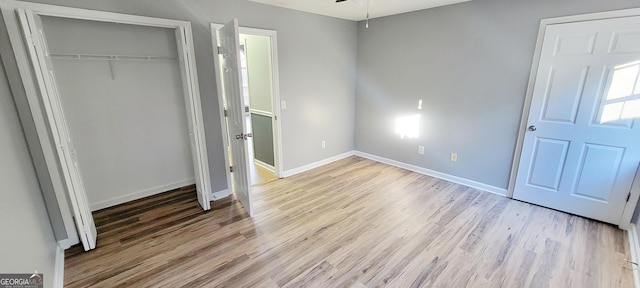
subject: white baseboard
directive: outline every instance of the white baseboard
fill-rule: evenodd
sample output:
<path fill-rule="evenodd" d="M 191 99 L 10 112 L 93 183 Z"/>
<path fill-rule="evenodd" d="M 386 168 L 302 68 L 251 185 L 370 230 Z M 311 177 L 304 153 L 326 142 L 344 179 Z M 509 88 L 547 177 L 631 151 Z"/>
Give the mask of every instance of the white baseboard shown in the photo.
<path fill-rule="evenodd" d="M 639 272 L 640 267 L 634 263 L 639 263 L 640 257 L 640 242 L 638 238 L 638 233 L 637 228 L 635 224 L 631 224 L 629 229 L 627 231 L 628 235 L 631 258 L 632 263 L 629 263 L 631 266 L 634 279 L 634 285 L 636 288 L 640 288 L 640 270 Z"/>
<path fill-rule="evenodd" d="M 91 210 L 94 211 L 110 207 L 131 201 L 154 195 L 175 189 L 194 184 L 196 179 L 192 178 L 187 180 L 178 181 L 164 185 L 159 186 L 150 188 L 120 196 L 94 203 L 91 203 L 90 206 Z"/>
<path fill-rule="evenodd" d="M 58 288 L 63 288 L 64 286 L 64 273 L 65 249 L 60 245 L 62 244 L 58 244 L 57 247 L 56 252 L 55 265 L 53 279 L 53 287 Z"/>
<path fill-rule="evenodd" d="M 275 167 L 257 159 L 254 159 L 254 164 L 263 168 L 270 171 L 275 173 Z"/>
<path fill-rule="evenodd" d="M 282 176 L 286 178 L 297 174 L 311 170 L 330 163 L 346 158 L 350 157 L 354 155 L 354 151 L 352 151 L 341 154 L 319 161 L 303 166 L 285 171 L 284 171 Z"/>
<path fill-rule="evenodd" d="M 224 190 L 213 192 L 211 196 L 211 200 L 213 201 L 228 197 L 231 194 L 230 189 L 224 189 Z"/>
<path fill-rule="evenodd" d="M 58 241 L 59 246 L 64 250 L 68 249 L 69 248 L 74 245 L 79 244 L 80 242 L 78 238 L 72 239 L 68 238 L 70 239 L 66 239 Z"/>
<path fill-rule="evenodd" d="M 436 171 L 413 165 L 390 159 L 358 151 L 355 151 L 355 155 L 364 158 L 389 165 L 401 168 L 425 175 L 441 179 L 476 189 L 484 191 L 506 197 L 507 193 L 507 189 L 501 188 L 452 175 Z"/>

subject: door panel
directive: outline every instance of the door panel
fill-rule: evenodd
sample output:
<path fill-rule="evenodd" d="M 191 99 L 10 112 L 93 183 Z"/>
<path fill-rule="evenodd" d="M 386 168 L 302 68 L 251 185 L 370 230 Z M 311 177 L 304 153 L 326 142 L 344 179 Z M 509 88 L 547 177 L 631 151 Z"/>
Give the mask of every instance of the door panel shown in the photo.
<path fill-rule="evenodd" d="M 552 139 L 538 138 L 536 141 L 536 145 L 534 155 L 530 165 L 531 165 L 528 183 L 529 185 L 536 186 L 543 189 L 547 189 L 553 191 L 557 191 L 564 166 L 569 145 L 568 141 Z"/>
<path fill-rule="evenodd" d="M 640 53 L 640 30 L 636 29 L 634 30 L 626 31 L 614 32 L 614 35 L 611 47 L 612 48 L 608 51 L 612 54 L 625 53 Z"/>
<path fill-rule="evenodd" d="M 63 172 L 68 197 L 73 210 L 73 214 L 79 237 L 84 249 L 87 251 L 95 248 L 97 241 L 97 231 L 87 198 L 81 175 L 75 148 L 71 139 L 62 108 L 52 68 L 53 66 L 49 57 L 40 19 L 29 10 L 18 9 L 18 14 L 21 24 L 23 34 L 28 45 L 29 56 L 34 69 L 34 73 L 47 118 L 53 140 L 56 144 L 56 150 L 60 163 L 60 168 Z"/>
<path fill-rule="evenodd" d="M 525 137 L 513 198 L 615 224 L 619 224 L 640 158 L 640 130 L 635 123 L 640 114 L 640 29 L 640 16 L 550 25 L 546 26 L 533 92 Z"/>
<path fill-rule="evenodd" d="M 253 216 L 251 185 L 249 169 L 250 165 L 248 151 L 247 131 L 245 131 L 246 123 L 245 110 L 245 106 L 241 81 L 240 58 L 239 31 L 237 19 L 235 19 L 225 25 L 217 31 L 217 42 L 219 49 L 219 59 L 222 71 L 218 71 L 223 76 L 218 78 L 223 83 L 217 83 L 223 87 L 223 96 L 227 105 L 228 116 L 227 120 L 230 139 L 231 161 L 233 168 L 230 187 L 249 214 Z"/>
<path fill-rule="evenodd" d="M 595 200 L 608 203 L 617 176 L 620 169 L 620 165 L 623 158 L 625 149 L 621 147 L 616 147 L 593 144 L 585 144 L 582 156 L 579 160 L 579 165 L 580 169 L 576 178 L 576 184 L 572 194 Z"/>
<path fill-rule="evenodd" d="M 200 134 L 199 130 L 195 127 L 196 123 L 203 123 L 201 108 L 199 97 L 194 91 L 198 89 L 192 81 L 194 75 L 191 75 L 192 68 L 192 64 L 189 60 L 190 56 L 190 51 L 189 46 L 184 43 L 191 40 L 184 27 L 180 27 L 176 32 L 176 36 L 178 52 L 183 61 L 179 61 L 181 66 L 183 87 L 188 127 L 189 136 L 196 188 L 196 193 L 198 201 L 204 211 L 210 210 L 210 205 L 211 185 L 206 148 L 204 144 L 204 135 Z"/>
<path fill-rule="evenodd" d="M 640 99 L 637 98 L 640 93 L 640 86 L 637 79 L 640 71 L 640 63 L 633 63 L 629 65 L 622 65 L 617 67 L 609 66 L 604 69 L 605 73 L 603 73 L 602 82 L 605 88 L 598 95 L 598 112 L 594 118 L 593 123 L 596 125 L 615 127 L 626 129 L 633 129 L 634 119 L 637 118 L 640 111 Z"/>
<path fill-rule="evenodd" d="M 575 123 L 577 112 L 588 70 L 588 67 L 552 67 L 549 75 L 548 86 L 545 97 L 545 106 L 542 112 L 542 120 L 571 123 Z"/>
<path fill-rule="evenodd" d="M 556 38 L 554 54 L 556 56 L 586 55 L 592 55 L 596 38 L 596 33 L 583 34 L 579 34 L 561 35 Z"/>

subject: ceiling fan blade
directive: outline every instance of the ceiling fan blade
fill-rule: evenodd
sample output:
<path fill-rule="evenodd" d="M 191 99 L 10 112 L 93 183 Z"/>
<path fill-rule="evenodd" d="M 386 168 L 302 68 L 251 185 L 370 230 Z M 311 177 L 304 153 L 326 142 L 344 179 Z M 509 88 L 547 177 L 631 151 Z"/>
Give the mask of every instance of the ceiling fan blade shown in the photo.
<path fill-rule="evenodd" d="M 338 3 L 347 1 L 345 0 L 336 0 L 335 2 Z"/>

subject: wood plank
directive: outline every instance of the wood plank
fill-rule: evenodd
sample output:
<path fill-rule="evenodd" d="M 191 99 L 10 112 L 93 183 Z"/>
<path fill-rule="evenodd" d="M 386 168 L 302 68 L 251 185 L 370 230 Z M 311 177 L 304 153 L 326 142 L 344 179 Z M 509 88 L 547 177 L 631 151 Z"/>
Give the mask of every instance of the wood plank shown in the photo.
<path fill-rule="evenodd" d="M 193 185 L 94 212 L 99 234 L 98 249 L 84 253 L 79 245 L 66 251 L 65 287 L 431 287 L 633 287 L 633 280 L 626 232 L 607 224 L 517 201 L 357 157 L 351 157 L 284 179 L 274 179 L 254 184 L 256 199 L 255 218 L 250 218 L 237 200 L 231 197 L 212 202 L 212 210 L 204 213 L 198 205 Z"/>

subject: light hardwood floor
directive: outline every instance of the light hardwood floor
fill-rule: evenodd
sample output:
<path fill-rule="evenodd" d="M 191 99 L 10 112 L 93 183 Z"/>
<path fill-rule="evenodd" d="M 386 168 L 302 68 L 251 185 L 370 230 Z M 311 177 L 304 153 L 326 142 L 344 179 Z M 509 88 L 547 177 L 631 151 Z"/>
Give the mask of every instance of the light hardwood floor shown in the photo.
<path fill-rule="evenodd" d="M 236 200 L 229 198 L 212 203 L 212 211 L 205 213 L 199 208 L 192 186 L 97 212 L 95 216 L 99 231 L 98 249 L 83 253 L 78 245 L 67 251 L 65 267 L 65 287 L 391 287 L 634 287 L 625 232 L 610 225 L 513 200 L 360 158 L 352 157 L 285 179 L 277 179 L 254 185 L 256 209 L 255 217 L 251 220 Z"/>
<path fill-rule="evenodd" d="M 249 166 L 249 171 L 251 175 L 252 184 L 256 184 L 273 180 L 277 178 L 274 172 L 268 170 L 256 164 L 253 164 Z"/>

